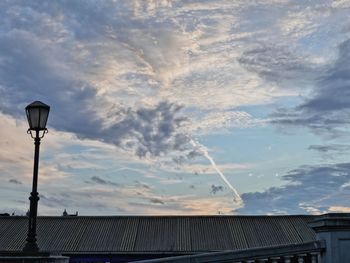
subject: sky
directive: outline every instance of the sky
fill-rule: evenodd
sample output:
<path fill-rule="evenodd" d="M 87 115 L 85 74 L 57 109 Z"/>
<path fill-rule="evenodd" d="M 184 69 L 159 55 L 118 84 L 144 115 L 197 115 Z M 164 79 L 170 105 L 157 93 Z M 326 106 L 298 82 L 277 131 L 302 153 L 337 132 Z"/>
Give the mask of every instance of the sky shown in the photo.
<path fill-rule="evenodd" d="M 41 140 L 38 193 L 40 193 L 38 215 L 61 215 L 65 208 L 70 214 L 78 211 L 80 215 L 154 215 L 317 214 L 331 212 L 350 212 L 350 45 L 350 0 L 321 1 L 253 0 L 135 0 L 35 1 L 5 0 L 0 2 L 0 213 L 24 214 L 28 210 L 33 168 L 33 141 L 26 132 L 28 128 L 24 108 L 33 101 L 39 100 L 51 106 L 48 124 L 49 133 Z"/>

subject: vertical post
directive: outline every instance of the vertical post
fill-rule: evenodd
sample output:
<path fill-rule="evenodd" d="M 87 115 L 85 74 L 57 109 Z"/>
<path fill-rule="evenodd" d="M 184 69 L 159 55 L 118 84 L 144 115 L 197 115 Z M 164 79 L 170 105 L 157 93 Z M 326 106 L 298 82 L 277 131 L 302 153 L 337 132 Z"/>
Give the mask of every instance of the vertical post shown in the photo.
<path fill-rule="evenodd" d="M 318 262 L 317 257 L 318 259 L 318 253 L 311 253 L 311 259 L 312 263 L 317 263 Z"/>
<path fill-rule="evenodd" d="M 287 263 L 291 263 L 292 261 L 293 256 L 285 256 L 284 258 L 284 262 Z"/>
<path fill-rule="evenodd" d="M 36 254 L 39 250 L 39 248 L 36 242 L 37 241 L 36 236 L 36 228 L 37 214 L 37 210 L 39 198 L 37 190 L 38 176 L 39 157 L 40 139 L 39 134 L 39 130 L 36 130 L 36 135 L 34 139 L 35 148 L 34 155 L 33 181 L 32 186 L 32 190 L 31 194 L 29 198 L 30 202 L 29 221 L 28 231 L 27 236 L 26 243 L 23 249 L 23 252 L 31 253 Z"/>
<path fill-rule="evenodd" d="M 272 263 L 278 263 L 278 262 L 280 258 L 281 257 L 271 257 L 270 259 Z"/>
<path fill-rule="evenodd" d="M 298 263 L 304 263 L 304 257 L 308 256 L 305 254 L 299 254 L 298 257 Z"/>

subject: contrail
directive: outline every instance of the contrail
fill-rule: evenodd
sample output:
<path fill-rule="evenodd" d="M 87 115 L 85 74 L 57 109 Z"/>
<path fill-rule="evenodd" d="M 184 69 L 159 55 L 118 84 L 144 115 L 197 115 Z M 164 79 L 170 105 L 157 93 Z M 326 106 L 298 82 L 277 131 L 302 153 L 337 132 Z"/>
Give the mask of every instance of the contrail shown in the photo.
<path fill-rule="evenodd" d="M 239 203 L 243 203 L 243 201 L 238 192 L 231 184 L 227 179 L 225 176 L 217 166 L 214 160 L 209 154 L 208 150 L 204 146 L 197 142 L 192 139 L 190 139 L 190 143 L 195 147 L 199 147 L 197 148 L 202 152 L 203 156 L 207 158 L 211 164 L 212 166 L 229 188 L 231 189 L 235 196 L 234 201 Z"/>

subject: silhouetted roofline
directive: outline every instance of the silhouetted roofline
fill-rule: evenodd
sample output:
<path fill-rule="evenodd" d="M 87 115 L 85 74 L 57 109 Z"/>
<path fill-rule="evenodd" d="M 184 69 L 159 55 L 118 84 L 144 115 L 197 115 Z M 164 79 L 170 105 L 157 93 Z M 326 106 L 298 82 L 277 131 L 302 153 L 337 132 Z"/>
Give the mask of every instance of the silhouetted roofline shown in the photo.
<path fill-rule="evenodd" d="M 252 248 L 305 243 L 316 241 L 315 231 L 307 224 L 317 216 L 309 215 L 273 215 L 269 216 L 253 215 L 162 215 L 152 216 L 148 215 L 94 216 L 79 216 L 71 217 L 65 216 L 39 216 L 37 223 L 38 245 L 44 251 L 59 251 L 63 253 L 79 252 L 96 253 L 140 253 L 144 254 L 153 253 L 189 254 L 210 251 L 240 250 Z M 23 247 L 27 232 L 28 220 L 27 216 L 2 216 L 0 220 L 0 250 L 7 251 L 14 251 L 19 250 Z"/>

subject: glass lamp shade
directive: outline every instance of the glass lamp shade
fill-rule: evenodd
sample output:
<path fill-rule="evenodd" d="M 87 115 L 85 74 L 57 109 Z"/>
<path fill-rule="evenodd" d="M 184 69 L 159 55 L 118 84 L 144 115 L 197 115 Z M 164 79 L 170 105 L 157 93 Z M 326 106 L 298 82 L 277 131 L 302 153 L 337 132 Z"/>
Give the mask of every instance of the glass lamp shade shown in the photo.
<path fill-rule="evenodd" d="M 46 129 L 46 125 L 50 109 L 50 106 L 47 105 L 39 101 L 36 101 L 30 104 L 25 108 L 30 130 L 38 130 L 36 131 L 44 130 Z"/>

